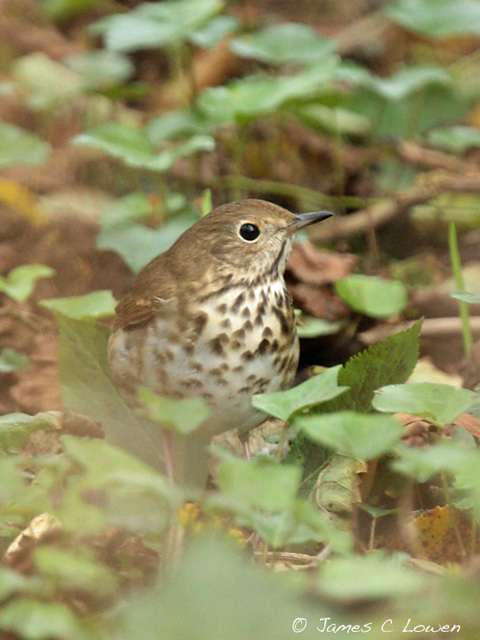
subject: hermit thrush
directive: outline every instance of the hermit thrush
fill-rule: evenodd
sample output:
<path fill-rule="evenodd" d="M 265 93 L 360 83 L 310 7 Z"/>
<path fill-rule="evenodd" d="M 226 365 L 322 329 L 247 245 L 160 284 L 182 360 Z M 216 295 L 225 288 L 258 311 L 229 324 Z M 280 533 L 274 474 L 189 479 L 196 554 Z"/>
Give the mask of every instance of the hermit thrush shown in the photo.
<path fill-rule="evenodd" d="M 285 389 L 291 386 L 298 363 L 299 347 L 292 304 L 283 276 L 295 234 L 301 228 L 332 216 L 324 211 L 295 215 L 275 204 L 253 199 L 231 203 L 217 208 L 185 231 L 172 247 L 149 263 L 137 277 L 131 289 L 117 306 L 114 330 L 109 343 L 109 361 L 115 384 L 131 406 L 137 405 L 137 387 L 143 385 L 160 395 L 175 399 L 199 397 L 210 407 L 210 416 L 189 439 L 194 443 L 195 457 L 202 455 L 211 437 L 228 429 L 237 428 L 241 435 L 261 423 L 266 416 L 251 405 L 252 395 Z M 201 460 L 185 460 L 185 467 L 196 466 L 196 479 L 202 476 L 197 467 L 207 468 L 205 455 Z"/>

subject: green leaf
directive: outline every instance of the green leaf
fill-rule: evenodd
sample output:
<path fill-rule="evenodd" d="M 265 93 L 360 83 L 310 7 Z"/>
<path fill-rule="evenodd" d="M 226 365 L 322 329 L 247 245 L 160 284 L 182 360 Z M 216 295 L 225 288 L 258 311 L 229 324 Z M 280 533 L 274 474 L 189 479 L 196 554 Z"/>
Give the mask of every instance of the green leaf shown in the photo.
<path fill-rule="evenodd" d="M 45 602 L 33 598 L 19 597 L 6 604 L 0 612 L 0 629 L 10 631 L 27 640 L 50 640 L 54 638 L 75 638 L 75 640 L 92 640 L 92 636 L 88 632 L 88 627 L 84 626 L 80 620 L 67 605 L 53 602 Z"/>
<path fill-rule="evenodd" d="M 45 299 L 39 302 L 39 306 L 47 308 L 53 311 L 57 311 L 68 317 L 78 319 L 100 319 L 112 316 L 115 312 L 116 301 L 110 290 L 104 290 L 100 291 L 95 291 L 88 294 L 63 298 L 59 298 Z"/>
<path fill-rule="evenodd" d="M 279 25 L 271 26 L 259 31 L 232 39 L 231 48 L 234 53 L 242 57 L 253 58 L 266 63 L 276 64 L 303 63 L 315 62 L 319 59 L 334 52 L 336 48 L 335 42 L 322 36 L 314 29 L 306 25 L 293 23 L 286 23 Z"/>
<path fill-rule="evenodd" d="M 455 474 L 467 469 L 476 468 L 477 478 L 480 459 L 477 449 L 468 449 L 455 442 L 448 442 L 442 441 L 429 447 L 420 449 L 401 445 L 396 448 L 401 457 L 391 462 L 391 466 L 395 471 L 413 478 L 422 483 L 427 481 L 431 476 L 442 471 Z"/>
<path fill-rule="evenodd" d="M 338 386 L 337 379 L 341 366 L 337 365 L 291 389 L 286 391 L 268 393 L 254 396 L 251 403 L 257 408 L 284 421 L 289 421 L 298 412 L 317 405 L 340 395 L 346 391 L 347 387 Z"/>
<path fill-rule="evenodd" d="M 261 571 L 252 563 L 246 563 L 237 551 L 226 544 L 225 540 L 209 539 L 197 536 L 186 552 L 177 571 L 161 589 L 156 589 L 129 599 L 122 608 L 116 634 L 117 640 L 138 640 L 140 628 L 143 640 L 175 640 L 192 637 L 192 629 L 196 640 L 245 640 L 257 638 L 264 640 L 292 640 L 292 623 L 298 616 L 304 616 L 315 622 L 319 616 L 332 616 L 329 606 L 322 602 L 315 602 L 301 599 L 304 587 L 302 582 L 291 581 L 287 582 L 267 571 Z"/>
<path fill-rule="evenodd" d="M 480 295 L 478 295 L 464 291 L 459 290 L 451 292 L 451 297 L 470 304 L 480 304 Z"/>
<path fill-rule="evenodd" d="M 163 427 L 172 431 L 185 435 L 197 429 L 210 415 L 210 411 L 205 403 L 201 400 L 197 398 L 190 398 L 178 400 L 174 400 L 164 397 L 159 396 L 145 387 L 140 387 L 138 393 L 139 399 L 146 405 L 147 413 L 150 419 L 158 423 Z"/>
<path fill-rule="evenodd" d="M 480 130 L 477 128 L 458 125 L 459 126 L 446 127 L 429 132 L 428 137 L 428 141 L 433 145 L 454 153 L 461 153 L 471 148 L 478 148 L 480 145 Z"/>
<path fill-rule="evenodd" d="M 161 466 L 163 459 L 163 447 L 160 430 L 156 424 L 150 424 L 142 420 L 131 411 L 120 396 L 111 378 L 107 358 L 107 346 L 110 330 L 105 326 L 91 320 L 80 320 L 68 318 L 57 312 L 56 317 L 59 329 L 59 375 L 63 407 L 101 422 L 108 441 L 130 452 L 155 467 Z"/>
<path fill-rule="evenodd" d="M 28 365 L 28 358 L 26 355 L 19 352 L 14 349 L 8 348 L 4 348 L 0 353 L 0 373 L 8 373 L 20 370 L 24 368 Z"/>
<path fill-rule="evenodd" d="M 94 33 L 103 33 L 106 49 L 126 52 L 178 45 L 204 26 L 220 11 L 223 5 L 222 0 L 204 0 L 200 3 L 196 0 L 177 0 L 158 3 L 145 3 L 141 4 L 131 11 L 122 15 L 118 14 L 105 18 L 94 24 L 91 28 Z"/>
<path fill-rule="evenodd" d="M 310 66 L 293 76 L 251 76 L 238 80 L 234 80 L 224 86 L 205 89 L 199 98 L 197 103 L 199 110 L 216 122 L 247 122 L 258 117 L 275 112 L 293 100 L 311 98 L 324 92 L 329 81 L 333 79 L 338 62 L 334 56 L 328 56 L 322 62 Z"/>
<path fill-rule="evenodd" d="M 348 391 L 338 398 L 319 406 L 318 410 L 325 412 L 337 411 L 343 409 L 349 409 L 364 412 L 371 411 L 371 403 L 376 389 L 389 384 L 405 383 L 412 373 L 418 358 L 419 347 L 418 343 L 422 320 L 419 320 L 408 329 L 391 336 L 361 352 L 347 361 L 338 374 L 338 385 L 351 387 Z"/>
<path fill-rule="evenodd" d="M 50 155 L 50 145 L 38 136 L 10 124 L 4 122 L 0 122 L 0 168 L 23 164 L 32 165 L 41 165 L 45 163 Z"/>
<path fill-rule="evenodd" d="M 135 67 L 133 63 L 127 56 L 117 52 L 98 50 L 90 50 L 74 54 L 64 59 L 64 63 L 71 69 L 81 76 L 83 84 L 85 90 L 104 90 L 125 82 L 134 74 Z"/>
<path fill-rule="evenodd" d="M 319 415 L 298 416 L 294 419 L 293 426 L 302 430 L 310 439 L 335 451 L 345 455 L 360 459 L 369 459 L 381 456 L 391 450 L 399 441 L 403 433 L 404 427 L 400 422 L 389 416 L 373 415 L 367 415 L 349 411 Z"/>
<path fill-rule="evenodd" d="M 346 278 L 338 280 L 335 284 L 336 293 L 354 310 L 376 318 L 387 318 L 403 311 L 408 301 L 406 289 L 402 282 L 395 280 L 385 280 L 375 277 L 363 275 L 351 275 Z"/>
<path fill-rule="evenodd" d="M 461 414 L 469 409 L 478 402 L 478 396 L 475 392 L 464 389 L 458 389 L 449 385 L 425 382 L 407 384 L 389 385 L 375 391 L 375 396 L 372 403 L 373 407 L 379 411 L 394 413 L 403 412 L 424 417 L 440 427 L 451 423 Z"/>
<path fill-rule="evenodd" d="M 56 429 L 60 428 L 61 417 L 60 413 L 55 411 L 42 412 L 33 416 L 21 413 L 14 413 L 0 416 L 0 451 L 7 453 L 16 453 L 21 449 L 29 437 L 34 431 Z"/>
<path fill-rule="evenodd" d="M 116 251 L 136 274 L 152 259 L 169 248 L 187 228 L 197 220 L 193 217 L 188 215 L 177 215 L 157 229 L 153 229 L 142 224 L 135 224 L 136 220 L 147 218 L 153 214 L 155 208 L 144 193 L 133 193 L 117 201 L 113 207 L 102 216 L 100 233 L 97 238 L 97 247 L 101 250 L 111 250 Z M 167 203 L 172 204 L 170 198 Z"/>
<path fill-rule="evenodd" d="M 214 123 L 203 116 L 196 110 L 187 109 L 178 109 L 178 110 L 166 112 L 152 119 L 147 125 L 147 134 L 150 141 L 155 145 L 170 139 L 178 139 L 200 134 L 208 134 L 212 133 L 215 127 Z"/>
<path fill-rule="evenodd" d="M 34 551 L 34 564 L 41 573 L 52 581 L 56 589 L 67 590 L 89 594 L 98 599 L 108 599 L 115 595 L 118 588 L 118 577 L 110 569 L 94 559 L 93 549 L 67 550 L 50 546 L 43 546 Z"/>
<path fill-rule="evenodd" d="M 189 35 L 189 40 L 196 45 L 207 49 L 212 48 L 218 44 L 222 40 L 229 35 L 239 30 L 241 26 L 239 21 L 235 17 L 227 15 L 220 15 L 209 21 L 205 26 Z"/>
<path fill-rule="evenodd" d="M 335 558 L 323 564 L 318 585 L 321 594 L 329 598 L 345 602 L 349 605 L 355 600 L 370 600 L 377 601 L 384 598 L 394 598 L 411 597 L 423 587 L 424 582 L 421 576 L 402 565 L 410 558 L 405 554 L 399 553 L 388 555 L 384 552 L 377 551 L 375 553 L 363 556 L 351 556 L 347 558 Z"/>
<path fill-rule="evenodd" d="M 3 566 L 0 569 L 0 602 L 15 594 L 21 593 L 28 590 L 34 584 L 30 578 L 28 578 L 23 574 Z"/>
<path fill-rule="evenodd" d="M 429 85 L 441 85 L 448 86 L 452 84 L 452 77 L 442 67 L 414 65 L 416 66 L 404 67 L 395 73 L 385 78 L 378 76 L 370 75 L 365 77 L 361 84 L 387 101 L 400 101 L 412 94 L 420 91 Z"/>
<path fill-rule="evenodd" d="M 324 335 L 330 335 L 338 333 L 346 324 L 343 322 L 333 322 L 318 318 L 307 316 L 302 314 L 297 320 L 297 333 L 300 338 L 312 338 Z"/>
<path fill-rule="evenodd" d="M 26 264 L 12 269 L 6 277 L 0 277 L 0 292 L 2 292 L 18 302 L 22 302 L 26 301 L 33 291 L 38 279 L 51 277 L 56 273 L 53 269 L 45 265 L 35 264 Z"/>
<path fill-rule="evenodd" d="M 157 153 L 153 149 L 144 131 L 128 125 L 117 123 L 107 123 L 74 138 L 72 144 L 79 146 L 86 145 L 102 150 L 111 156 L 122 160 L 126 165 L 163 173 L 169 169 L 177 159 L 202 151 L 213 150 L 215 143 L 212 137 L 203 135 L 193 136 L 188 140 L 173 147 Z"/>
<path fill-rule="evenodd" d="M 391 19 L 411 30 L 432 38 L 444 38 L 449 36 L 480 33 L 480 2 L 476 0 L 456 0 L 452 2 L 448 0 L 402 0 L 387 8 L 387 13 Z"/>
<path fill-rule="evenodd" d="M 19 502 L 25 493 L 27 486 L 27 481 L 24 472 L 18 467 L 18 460 L 13 457 L 6 458 L 2 456 L 0 459 L 0 504 L 5 505 L 14 501 Z M 4 523 L 0 522 L 0 527 Z M 16 535 L 18 531 L 14 530 Z M 1 582 L 0 584 L 0 593 L 1 591 Z"/>

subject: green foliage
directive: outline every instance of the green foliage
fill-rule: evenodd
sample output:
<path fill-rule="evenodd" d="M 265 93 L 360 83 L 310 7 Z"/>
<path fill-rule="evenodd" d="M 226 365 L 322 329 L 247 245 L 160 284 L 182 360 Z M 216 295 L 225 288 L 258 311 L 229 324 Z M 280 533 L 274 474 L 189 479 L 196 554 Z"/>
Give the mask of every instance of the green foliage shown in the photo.
<path fill-rule="evenodd" d="M 259 60 L 266 63 L 276 64 L 303 63 L 315 62 L 327 55 L 333 53 L 336 48 L 333 41 L 323 37 L 314 29 L 305 25 L 290 23 L 285 23 L 268 27 L 260 31 L 240 36 L 231 41 L 231 50 L 240 56 Z"/>
<path fill-rule="evenodd" d="M 434 130 L 429 133 L 428 138 L 429 142 L 433 145 L 454 153 L 462 153 L 468 149 L 480 146 L 480 132 L 477 128 L 458 125 Z"/>
<path fill-rule="evenodd" d="M 35 431 L 42 429 L 49 429 L 58 428 L 60 421 L 60 413 L 53 411 L 48 412 L 42 412 L 32 416 L 21 413 L 14 413 L 0 416 L 0 450 L 4 453 L 17 453 L 23 446 L 30 435 Z"/>
<path fill-rule="evenodd" d="M 418 341 L 422 322 L 420 319 L 408 329 L 390 337 L 370 347 L 348 361 L 339 372 L 337 381 L 340 385 L 350 387 L 348 391 L 338 398 L 324 404 L 320 408 L 322 412 L 328 412 L 346 409 L 361 412 L 367 412 L 371 410 L 371 403 L 376 389 L 389 384 L 398 384 L 406 382 L 413 371 L 418 358 Z"/>
<path fill-rule="evenodd" d="M 94 24 L 91 31 L 103 34 L 106 48 L 110 50 L 128 52 L 163 47 L 171 48 L 179 45 L 189 39 L 194 39 L 196 32 L 202 30 L 208 23 L 221 9 L 223 5 L 222 0 L 203 0 L 200 4 L 195 0 L 177 0 L 160 3 L 145 3 L 141 4 L 131 11 L 123 15 L 119 14 L 107 17 Z"/>
<path fill-rule="evenodd" d="M 337 67 L 338 61 L 334 56 L 328 56 L 321 61 L 303 69 L 294 76 L 252 76 L 238 80 L 234 80 L 223 86 L 205 89 L 198 100 L 198 108 L 209 118 L 218 123 L 245 123 L 264 115 L 270 114 L 288 105 L 289 101 L 310 99 L 320 95 L 325 92 L 328 82 L 332 80 Z"/>
<path fill-rule="evenodd" d="M 0 122 L 0 168 L 23 164 L 32 165 L 41 165 L 48 160 L 50 153 L 50 145 L 38 136 L 10 124 L 4 122 Z"/>
<path fill-rule="evenodd" d="M 442 38 L 450 36 L 466 34 L 480 34 L 480 2 L 476 0 L 457 0 L 453 2 L 449 0 L 400 0 L 386 10 L 389 17 L 409 29 L 431 38 Z"/>
<path fill-rule="evenodd" d="M 148 389 L 141 386 L 138 393 L 140 401 L 145 404 L 146 410 L 150 419 L 156 421 L 163 427 L 172 431 L 185 435 L 197 429 L 203 421 L 207 419 L 210 414 L 210 411 L 204 402 L 196 398 L 191 398 L 180 400 L 173 400 L 159 396 Z"/>
<path fill-rule="evenodd" d="M 63 20 L 84 12 L 101 4 L 105 0 L 45 0 L 42 5 L 42 8 L 47 18 L 54 20 Z"/>
<path fill-rule="evenodd" d="M 469 292 L 465 291 L 458 290 L 451 293 L 451 297 L 455 298 L 468 304 L 480 304 L 480 296 Z"/>
<path fill-rule="evenodd" d="M 0 276 L 0 292 L 7 295 L 18 302 L 23 302 L 27 300 L 33 291 L 38 279 L 52 277 L 56 272 L 46 265 L 34 264 L 26 264 L 12 269 L 6 277 Z"/>
<path fill-rule="evenodd" d="M 376 318 L 386 318 L 404 311 L 408 301 L 407 293 L 404 284 L 397 280 L 385 280 L 375 277 L 357 274 L 338 280 L 335 284 L 335 289 L 338 295 L 354 310 Z"/>
<path fill-rule="evenodd" d="M 93 50 L 74 54 L 65 59 L 65 64 L 71 69 L 76 72 L 81 76 L 85 90 L 92 90 L 102 91 L 122 83 L 130 79 L 134 72 L 134 66 L 130 59 L 126 56 L 117 52 L 97 50 Z"/>
<path fill-rule="evenodd" d="M 300 313 L 297 317 L 297 333 L 300 338 L 312 338 L 325 335 L 331 335 L 339 332 L 344 326 L 344 322 L 332 322 L 319 318 L 314 318 Z"/>
<path fill-rule="evenodd" d="M 321 415 L 299 416 L 294 419 L 293 426 L 302 430 L 308 438 L 335 451 L 345 455 L 360 459 L 368 459 L 378 457 L 388 452 L 401 438 L 403 431 L 403 425 L 398 421 L 388 416 L 374 415 L 367 415 L 351 411 L 344 411 Z"/>
<path fill-rule="evenodd" d="M 478 402 L 478 396 L 475 392 L 464 389 L 457 389 L 449 385 L 429 383 L 419 383 L 392 385 L 386 386 L 377 390 L 372 403 L 373 407 L 379 411 L 395 413 L 400 412 L 410 413 L 427 419 L 440 427 L 452 423 L 461 414 L 467 411 Z"/>
<path fill-rule="evenodd" d="M 211 137 L 202 135 L 194 136 L 185 142 L 181 143 L 174 147 L 156 153 L 150 143 L 146 134 L 141 130 L 128 125 L 117 123 L 107 123 L 85 133 L 78 135 L 73 139 L 72 144 L 77 145 L 87 145 L 103 151 L 114 157 L 122 160 L 128 166 L 162 173 L 170 169 L 177 159 L 202 151 L 212 150 L 214 146 L 214 141 Z"/>
<path fill-rule="evenodd" d="M 24 354 L 10 348 L 4 348 L 0 353 L 0 373 L 9 373 L 20 370 L 26 367 L 28 363 L 28 357 Z"/>
<path fill-rule="evenodd" d="M 167 250 L 183 232 L 196 220 L 191 209 L 188 209 L 184 198 L 178 194 L 167 196 L 166 205 L 169 211 L 176 214 L 173 218 L 169 219 L 158 229 L 153 229 L 138 222 L 142 220 L 146 220 L 154 215 L 154 205 L 144 193 L 137 192 L 119 199 L 113 207 L 102 216 L 100 232 L 97 238 L 97 247 L 102 250 L 115 250 L 136 274 L 149 262 L 160 253 Z"/>
<path fill-rule="evenodd" d="M 116 301 L 110 290 L 98 290 L 85 295 L 60 298 L 45 299 L 39 302 L 40 306 L 59 312 L 64 316 L 80 320 L 85 319 L 101 319 L 114 315 Z"/>
<path fill-rule="evenodd" d="M 291 420 L 295 414 L 305 409 L 310 408 L 340 395 L 346 391 L 348 387 L 339 387 L 337 383 L 337 378 L 341 365 L 331 368 L 320 374 L 287 391 L 268 393 L 254 396 L 252 401 L 253 405 L 271 415 L 287 422 Z"/>

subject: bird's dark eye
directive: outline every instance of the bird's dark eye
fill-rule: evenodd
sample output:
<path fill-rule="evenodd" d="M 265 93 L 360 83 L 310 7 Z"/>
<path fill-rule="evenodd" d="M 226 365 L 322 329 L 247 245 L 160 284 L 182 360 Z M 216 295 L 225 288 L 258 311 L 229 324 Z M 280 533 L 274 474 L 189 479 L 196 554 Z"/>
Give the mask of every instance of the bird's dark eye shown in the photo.
<path fill-rule="evenodd" d="M 244 223 L 240 228 L 239 232 L 241 237 L 246 241 L 251 242 L 257 239 L 260 234 L 260 229 L 255 225 L 251 223 Z"/>

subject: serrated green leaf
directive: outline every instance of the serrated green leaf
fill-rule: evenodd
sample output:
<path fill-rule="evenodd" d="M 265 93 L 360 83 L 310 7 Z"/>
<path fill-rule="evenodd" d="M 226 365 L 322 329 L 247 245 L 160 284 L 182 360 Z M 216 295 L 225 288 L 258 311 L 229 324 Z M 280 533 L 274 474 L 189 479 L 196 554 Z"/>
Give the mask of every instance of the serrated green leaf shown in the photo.
<path fill-rule="evenodd" d="M 398 280 L 386 280 L 376 277 L 361 275 L 352 275 L 339 280 L 335 284 L 336 293 L 354 310 L 376 318 L 387 318 L 397 314 L 404 310 L 408 300 L 406 289 L 402 282 Z"/>
<path fill-rule="evenodd" d="M 320 415 L 298 416 L 293 420 L 293 426 L 302 430 L 313 441 L 344 455 L 360 459 L 369 459 L 381 456 L 391 450 L 400 439 L 403 433 L 404 427 L 399 421 L 389 416 L 375 415 L 367 415 L 350 411 L 339 412 Z"/>
<path fill-rule="evenodd" d="M 205 403 L 201 400 L 197 398 L 189 398 L 178 400 L 174 400 L 164 397 L 159 396 L 145 387 L 140 387 L 138 393 L 139 399 L 145 404 L 148 416 L 164 428 L 185 435 L 197 429 L 210 415 L 210 411 Z"/>
<path fill-rule="evenodd" d="M 115 307 L 117 302 L 110 290 L 104 290 L 100 291 L 95 291 L 85 295 L 60 298 L 45 299 L 39 302 L 39 306 L 47 308 L 53 311 L 57 311 L 68 317 L 76 319 L 100 319 L 112 316 L 115 312 Z"/>
<path fill-rule="evenodd" d="M 306 25 L 293 23 L 284 23 L 279 25 L 270 26 L 260 31 L 238 37 L 232 40 L 231 46 L 232 51 L 239 56 L 256 59 L 266 63 L 277 64 L 300 63 L 314 62 L 321 58 L 334 52 L 336 48 L 335 42 L 322 36 L 314 29 Z"/>
<path fill-rule="evenodd" d="M 20 370 L 24 368 L 28 365 L 28 358 L 26 355 L 19 352 L 14 349 L 8 348 L 4 348 L 0 353 L 0 373 L 8 373 Z"/>
<path fill-rule="evenodd" d="M 40 165 L 47 161 L 50 154 L 50 145 L 38 136 L 11 124 L 0 122 L 0 168 L 23 164 L 34 165 Z"/>
<path fill-rule="evenodd" d="M 37 264 L 25 264 L 11 270 L 6 277 L 0 277 L 0 292 L 4 293 L 13 299 L 19 302 L 24 302 L 30 296 L 34 289 L 37 280 L 44 278 L 52 277 L 55 273 L 53 269 L 45 265 Z"/>
<path fill-rule="evenodd" d="M 343 394 L 348 388 L 338 386 L 337 379 L 341 366 L 340 365 L 328 369 L 322 373 L 315 376 L 295 387 L 286 391 L 268 393 L 254 396 L 251 403 L 257 408 L 273 416 L 285 421 L 291 420 L 294 415 L 300 411 L 314 406 Z"/>
<path fill-rule="evenodd" d="M 329 412 L 347 409 L 363 412 L 371 411 L 371 403 L 376 389 L 389 384 L 405 383 L 413 371 L 418 359 L 419 347 L 418 342 L 422 323 L 420 319 L 408 329 L 389 337 L 365 350 L 353 357 L 343 366 L 338 375 L 338 384 L 351 388 L 341 396 L 319 406 L 317 411 Z"/>
<path fill-rule="evenodd" d="M 469 409 L 478 402 L 478 396 L 475 392 L 464 389 L 458 389 L 449 385 L 425 382 L 396 385 L 389 385 L 376 390 L 372 403 L 373 407 L 379 411 L 392 413 L 403 412 L 424 417 L 440 427 L 451 423 L 461 414 Z"/>

